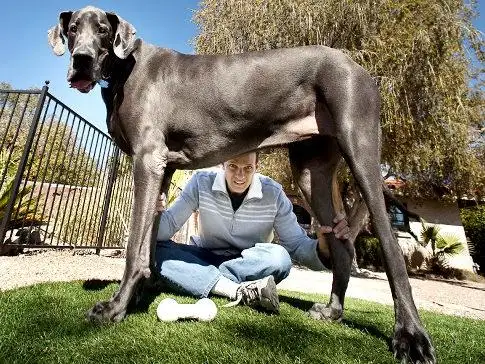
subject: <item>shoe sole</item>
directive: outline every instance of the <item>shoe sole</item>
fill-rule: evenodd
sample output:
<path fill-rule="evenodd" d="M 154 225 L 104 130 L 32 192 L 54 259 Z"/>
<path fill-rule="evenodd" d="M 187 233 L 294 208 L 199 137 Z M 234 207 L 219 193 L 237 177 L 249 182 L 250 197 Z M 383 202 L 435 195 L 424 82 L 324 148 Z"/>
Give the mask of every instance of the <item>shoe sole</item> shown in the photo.
<path fill-rule="evenodd" d="M 279 300 L 276 285 L 273 276 L 269 276 L 265 287 L 261 289 L 261 295 L 262 297 L 260 303 L 261 307 L 267 311 L 273 313 L 279 313 Z"/>

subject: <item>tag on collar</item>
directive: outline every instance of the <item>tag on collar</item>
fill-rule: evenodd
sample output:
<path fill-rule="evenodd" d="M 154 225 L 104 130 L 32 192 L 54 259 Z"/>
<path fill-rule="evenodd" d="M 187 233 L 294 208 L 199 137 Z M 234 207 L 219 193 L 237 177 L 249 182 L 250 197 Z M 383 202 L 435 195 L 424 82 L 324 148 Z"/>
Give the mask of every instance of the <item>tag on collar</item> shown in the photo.
<path fill-rule="evenodd" d="M 107 80 L 101 79 L 97 81 L 97 82 L 101 88 L 108 88 L 109 86 L 109 82 Z"/>

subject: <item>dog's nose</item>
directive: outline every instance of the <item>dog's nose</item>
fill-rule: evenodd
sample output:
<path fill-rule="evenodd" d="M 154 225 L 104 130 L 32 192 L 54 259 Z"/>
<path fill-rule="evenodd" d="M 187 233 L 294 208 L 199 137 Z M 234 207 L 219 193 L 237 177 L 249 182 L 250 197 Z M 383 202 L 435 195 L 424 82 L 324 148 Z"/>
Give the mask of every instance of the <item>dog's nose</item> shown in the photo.
<path fill-rule="evenodd" d="M 73 54 L 73 65 L 74 69 L 81 70 L 88 70 L 92 67 L 94 59 L 91 55 L 83 53 L 76 53 L 78 54 Z"/>

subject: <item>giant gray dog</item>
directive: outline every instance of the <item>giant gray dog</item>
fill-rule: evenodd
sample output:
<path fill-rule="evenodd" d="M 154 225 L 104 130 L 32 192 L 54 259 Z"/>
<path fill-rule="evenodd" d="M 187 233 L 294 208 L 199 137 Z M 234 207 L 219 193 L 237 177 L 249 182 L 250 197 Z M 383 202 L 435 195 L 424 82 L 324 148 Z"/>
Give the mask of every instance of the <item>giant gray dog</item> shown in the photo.
<path fill-rule="evenodd" d="M 187 55 L 148 44 L 135 37 L 135 28 L 116 14 L 89 7 L 77 11 L 61 12 L 58 24 L 49 30 L 49 41 L 56 55 L 63 55 L 66 37 L 71 56 L 67 79 L 71 86 L 84 93 L 89 92 L 98 82 L 102 87 L 102 96 L 106 105 L 108 130 L 118 146 L 133 158 L 135 198 L 124 274 L 119 289 L 109 301 L 97 303 L 87 316 L 93 321 L 118 321 L 122 319 L 140 281 L 151 276 L 152 227 L 158 223 L 154 217 L 156 200 L 161 191 L 166 191 L 175 169 L 195 169 L 216 164 L 242 153 L 265 147 L 287 145 L 294 176 L 320 224 L 330 226 L 340 197 L 331 190 L 338 161 L 343 157 L 351 169 L 371 213 L 372 221 L 380 240 L 395 307 L 395 328 L 392 346 L 397 358 L 423 363 L 435 363 L 435 353 L 429 337 L 423 327 L 414 303 L 404 261 L 389 224 L 381 186 L 380 161 L 379 92 L 371 76 L 341 51 L 322 46 L 312 46 L 229 55 Z M 314 304 L 312 315 L 322 319 L 341 319 L 343 311 L 344 298 L 348 283 L 353 252 L 350 241 L 342 243 L 329 235 L 334 277 L 329 305 Z"/>

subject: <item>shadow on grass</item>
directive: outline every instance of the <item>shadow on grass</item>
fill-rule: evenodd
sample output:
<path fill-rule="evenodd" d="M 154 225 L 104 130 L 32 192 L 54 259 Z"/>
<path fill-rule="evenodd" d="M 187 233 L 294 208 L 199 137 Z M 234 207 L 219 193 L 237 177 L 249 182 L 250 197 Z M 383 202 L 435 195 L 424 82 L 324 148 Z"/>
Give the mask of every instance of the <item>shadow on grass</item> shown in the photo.
<path fill-rule="evenodd" d="M 83 289 L 87 291 L 99 291 L 105 289 L 108 285 L 113 284 L 119 284 L 121 280 L 109 280 L 89 279 L 91 280 L 84 281 L 82 285 Z"/>
<path fill-rule="evenodd" d="M 343 318 L 342 323 L 347 326 L 347 327 L 361 331 L 365 334 L 369 334 L 380 340 L 386 342 L 389 352 L 392 352 L 392 338 L 385 334 L 382 330 L 375 326 L 371 324 L 365 323 L 363 324 L 356 321 L 348 320 Z"/>
<path fill-rule="evenodd" d="M 337 363 L 353 363 L 357 362 L 375 363 L 376 357 L 385 358 L 381 363 L 394 362 L 387 346 L 388 338 L 381 333 L 375 336 L 373 328 L 361 327 L 357 325 L 347 327 L 336 323 L 327 323 L 309 319 L 306 315 L 301 316 L 294 312 L 288 312 L 279 316 L 260 319 L 249 317 L 236 321 L 232 320 L 224 323 L 224 327 L 227 332 L 221 345 L 234 345 L 234 337 L 238 340 L 237 344 L 240 350 L 253 350 L 267 354 L 266 362 L 271 362 L 276 348 L 280 355 L 303 362 L 315 363 L 317 362 L 330 363 L 337 359 Z M 359 334 L 353 329 L 367 329 L 366 335 Z M 367 348 L 356 353 L 355 348 Z M 270 322 L 261 323 L 270 319 Z"/>
<path fill-rule="evenodd" d="M 280 302 L 286 303 L 295 308 L 305 311 L 307 311 L 313 306 L 314 302 L 293 297 L 279 294 L 279 298 Z"/>
<path fill-rule="evenodd" d="M 146 279 L 142 278 L 138 283 L 132 298 L 127 308 L 127 315 L 142 313 L 147 313 L 150 307 L 158 296 L 163 293 L 178 297 L 184 298 L 187 297 L 173 290 L 168 286 L 164 284 L 161 280 L 152 278 Z M 119 285 L 121 281 L 119 280 L 106 280 L 92 279 L 83 282 L 82 286 L 85 291 L 102 291 L 111 284 L 115 284 Z M 107 297 L 102 300 L 107 300 L 111 297 Z"/>
<path fill-rule="evenodd" d="M 159 281 L 152 281 L 148 279 L 143 279 L 139 284 L 136 290 L 135 294 L 128 307 L 127 314 L 133 314 L 148 313 L 150 307 L 158 296 L 163 293 L 182 298 L 187 297 L 172 290 Z M 389 351 L 391 348 L 391 338 L 375 325 L 370 323 L 372 317 L 379 314 L 377 311 L 366 311 L 357 309 L 359 315 L 369 318 L 369 323 L 362 320 L 348 318 L 344 318 L 341 323 L 351 329 L 359 330 L 362 333 L 371 335 L 377 339 L 383 341 L 387 344 Z M 307 316 L 307 311 L 313 306 L 314 302 L 309 300 L 303 299 L 282 294 L 280 297 L 280 302 L 285 303 L 301 311 Z M 83 289 L 90 291 L 99 291 L 104 289 L 109 285 L 114 283 L 119 284 L 119 281 L 111 280 L 88 280 L 83 283 Z M 293 330 L 296 330 L 293 320 Z"/>
<path fill-rule="evenodd" d="M 369 323 L 363 323 L 356 320 L 344 318 L 341 323 L 350 328 L 358 330 L 365 334 L 369 334 L 380 340 L 385 341 L 388 345 L 388 349 L 392 351 L 392 339 L 376 326 Z M 288 304 L 295 308 L 306 312 L 313 306 L 314 302 L 312 301 L 302 299 L 284 295 L 280 295 L 280 301 Z M 358 313 L 367 317 L 378 315 L 378 312 L 374 310 L 372 311 L 368 311 L 358 310 Z"/>
<path fill-rule="evenodd" d="M 141 279 L 138 283 L 132 298 L 127 308 L 127 315 L 139 313 L 147 313 L 150 306 L 161 293 L 165 291 L 164 287 L 159 281 L 148 279 Z M 83 282 L 82 286 L 85 291 L 99 291 L 103 290 L 111 284 L 115 284 L 119 285 L 121 281 L 119 280 L 107 280 L 91 279 Z M 110 299 L 107 296 L 105 300 Z"/>

